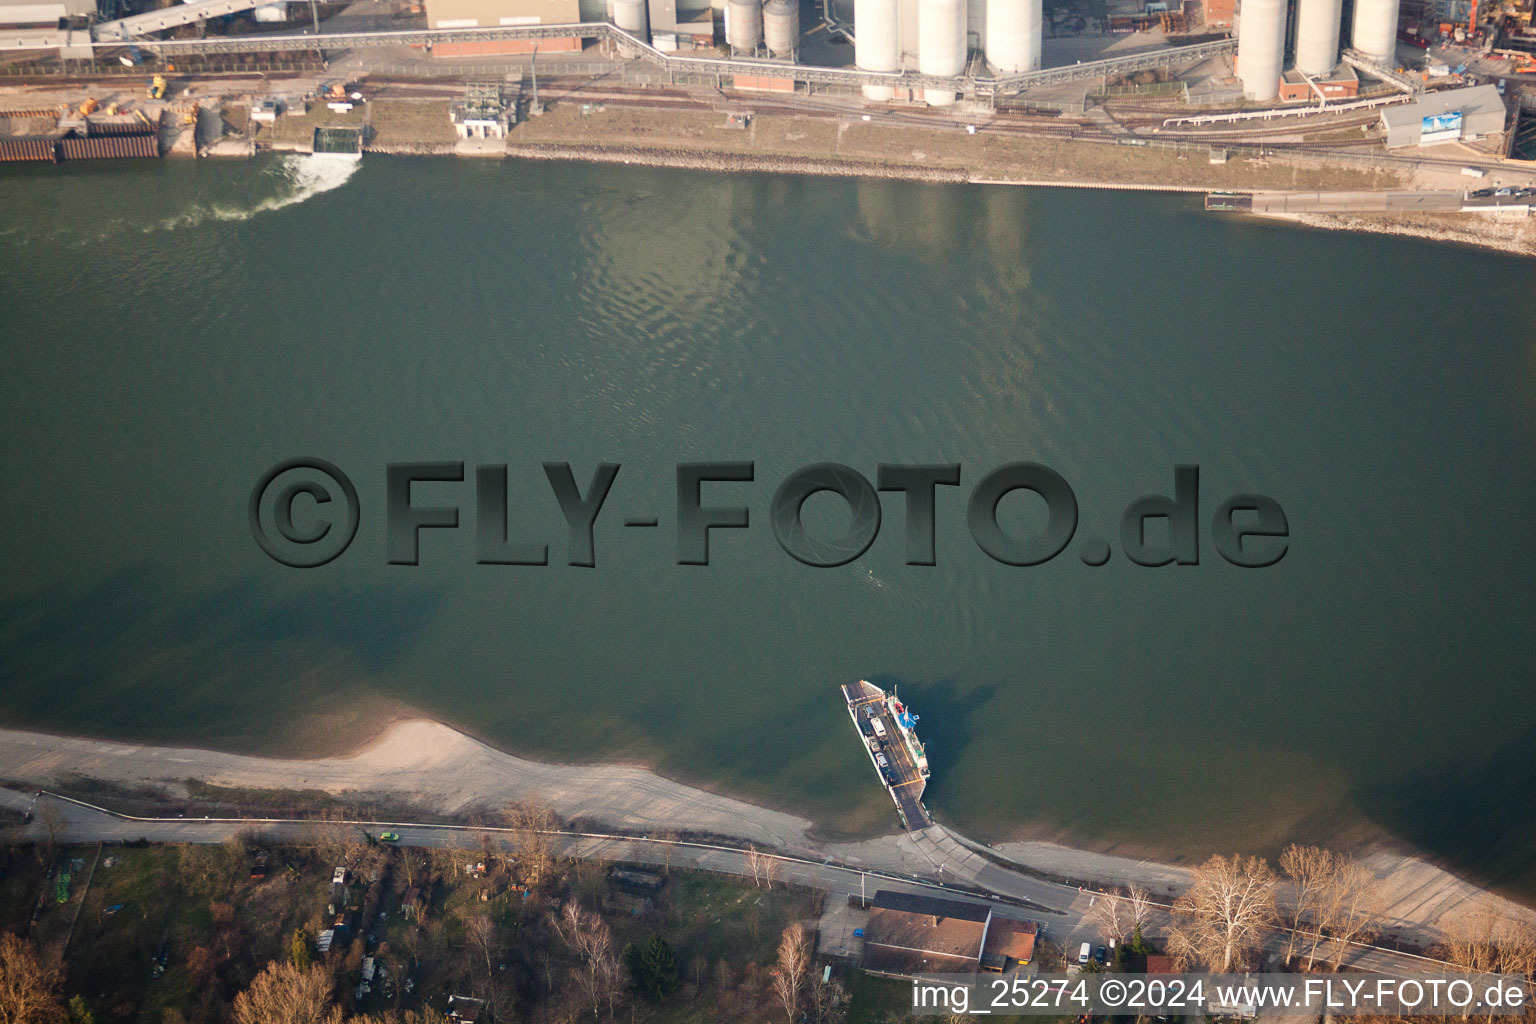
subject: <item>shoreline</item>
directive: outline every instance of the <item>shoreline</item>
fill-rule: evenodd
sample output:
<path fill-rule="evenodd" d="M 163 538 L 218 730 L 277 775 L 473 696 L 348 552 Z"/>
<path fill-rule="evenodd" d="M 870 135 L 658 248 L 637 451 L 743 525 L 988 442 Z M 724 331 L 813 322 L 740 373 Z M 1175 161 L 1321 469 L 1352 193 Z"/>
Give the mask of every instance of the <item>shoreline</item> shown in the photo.
<path fill-rule="evenodd" d="M 1413 238 L 1497 252 L 1527 258 L 1536 258 L 1536 231 L 1529 227 L 1529 218 L 1518 221 L 1460 215 L 1462 219 L 1452 220 L 1453 215 L 1413 214 L 1349 214 L 1262 213 L 1249 215 L 1256 220 L 1273 220 L 1315 229 Z"/>
<path fill-rule="evenodd" d="M 249 118 L 256 98 L 248 84 L 214 80 L 199 85 L 195 102 L 225 134 L 203 146 L 194 141 L 200 128 L 179 128 L 166 156 L 248 159 L 263 153 L 306 155 L 312 151 L 312 130 L 325 124 L 363 129 L 365 155 L 568 161 L 725 173 L 752 173 L 979 185 L 1198 195 L 1218 192 L 1266 194 L 1463 188 L 1459 168 L 1435 156 L 1423 162 L 1360 159 L 1360 154 L 1243 149 L 1242 140 L 1166 140 L 1092 135 L 1096 127 L 1068 119 L 1057 125 L 1018 125 L 978 114 L 971 134 L 960 119 L 918 125 L 886 118 L 901 113 L 880 108 L 792 109 L 774 107 L 775 99 L 756 94 L 710 95 L 711 108 L 675 97 L 572 91 L 552 94 L 546 112 L 517 123 L 504 139 L 457 139 L 449 121 L 450 97 L 413 94 L 398 83 L 380 82 L 357 108 L 340 114 L 320 106 L 280 117 L 268 127 Z M 1261 215 L 1314 228 L 1403 236 L 1475 246 L 1507 255 L 1536 257 L 1536 220 L 1502 221 L 1474 214 L 1349 213 Z M 29 108 L 73 97 L 80 88 L 52 91 L 20 83 L 0 90 Z M 1502 163 L 1493 172 L 1536 184 L 1536 164 Z M 726 122 L 725 112 L 752 108 L 767 105 L 745 119 Z M 1240 147 L 1212 162 L 1206 156 L 1227 144 Z"/>
<path fill-rule="evenodd" d="M 35 789 L 89 780 L 196 803 L 187 781 L 238 791 L 321 792 L 337 798 L 381 798 L 461 818 L 527 799 L 547 804 L 563 819 L 587 821 L 638 832 L 707 833 L 802 856 L 834 856 L 849 863 L 926 874 L 935 866 L 910 838 L 896 832 L 856 841 L 830 841 L 816 836 L 816 823 L 805 817 L 671 780 L 645 767 L 602 763 L 559 764 L 522 758 L 498 749 L 444 723 L 418 716 L 392 716 L 366 741 L 341 754 L 307 758 L 262 756 L 70 736 L 0 727 L 0 779 Z M 1420 857 L 1376 842 L 1351 851 L 1377 875 L 1389 897 L 1388 917 L 1395 927 L 1432 940 L 1446 920 L 1483 905 L 1536 923 L 1536 909 L 1475 885 Z M 1067 846 L 1039 839 L 983 844 L 941 828 L 941 832 L 958 842 L 1016 863 L 1028 875 L 1095 886 L 1140 882 L 1164 897 L 1182 889 L 1192 874 L 1187 867 Z"/>
<path fill-rule="evenodd" d="M 548 161 L 567 161 L 727 173 L 759 173 L 913 181 L 923 183 L 1157 193 L 1202 196 L 1215 190 L 1210 187 L 1135 182 L 997 178 L 976 169 L 937 168 L 911 164 L 744 154 L 698 153 L 663 148 L 541 143 L 508 143 L 504 152 L 466 152 L 447 145 L 413 144 L 365 147 L 365 153 L 390 156 L 449 156 Z M 1522 257 L 1536 257 L 1536 229 L 1525 228 L 1531 218 L 1498 220 L 1466 214 L 1435 215 L 1378 213 L 1340 214 L 1267 213 L 1246 215 L 1257 221 L 1279 221 L 1316 229 L 1405 237 L 1459 245 Z M 272 152 L 298 152 L 291 149 L 273 147 Z"/>

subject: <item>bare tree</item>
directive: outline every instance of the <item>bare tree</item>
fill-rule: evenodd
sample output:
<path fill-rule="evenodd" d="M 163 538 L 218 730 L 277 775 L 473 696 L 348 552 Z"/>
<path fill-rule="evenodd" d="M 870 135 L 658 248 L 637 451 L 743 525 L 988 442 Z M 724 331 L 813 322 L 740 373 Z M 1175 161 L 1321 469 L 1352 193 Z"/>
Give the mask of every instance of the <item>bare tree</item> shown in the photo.
<path fill-rule="evenodd" d="M 57 992 L 58 976 L 42 966 L 30 944 L 14 935 L 0 933 L 0 1024 L 62 1024 L 66 1017 L 64 1007 Z"/>
<path fill-rule="evenodd" d="M 65 824 L 62 815 L 53 798 L 50 796 L 37 799 L 37 820 L 43 831 L 45 837 L 44 842 L 37 844 L 36 852 L 39 862 L 46 867 L 56 857 L 59 847 L 59 840 Z"/>
<path fill-rule="evenodd" d="M 1275 919 L 1275 875 L 1266 862 L 1259 858 L 1235 856 L 1228 858 L 1217 855 L 1196 870 L 1194 884 L 1175 902 L 1173 923 L 1168 942 L 1169 951 L 1182 965 L 1199 964 L 1223 973 L 1231 971 L 1246 949 L 1258 946 Z"/>
<path fill-rule="evenodd" d="M 673 866 L 678 853 L 677 844 L 680 838 L 676 831 L 669 829 L 661 829 L 652 833 L 652 838 L 657 841 L 654 845 L 660 857 L 662 866 L 665 872 L 670 874 L 670 870 Z"/>
<path fill-rule="evenodd" d="M 1338 970 L 1352 943 L 1372 937 L 1379 923 L 1383 902 L 1376 876 L 1354 858 L 1316 847 L 1304 847 L 1292 844 L 1284 852 L 1279 862 L 1287 883 L 1281 889 L 1286 911 L 1285 920 L 1288 930 L 1286 960 L 1305 951 L 1306 969 L 1311 970 L 1325 953 L 1332 969 Z"/>
<path fill-rule="evenodd" d="M 1377 935 L 1385 903 L 1378 880 L 1371 871 L 1352 857 L 1342 857 L 1337 860 L 1336 869 L 1325 893 L 1322 921 L 1331 936 L 1330 966 L 1336 971 L 1342 968 L 1344 959 L 1353 943 L 1369 941 Z"/>
<path fill-rule="evenodd" d="M 289 964 L 274 961 L 234 1000 L 233 1017 L 237 1024 L 341 1024 L 341 1011 L 332 1004 L 331 977 L 324 968 L 317 966 L 302 970 Z"/>
<path fill-rule="evenodd" d="M 611 1014 L 622 976 L 622 969 L 614 953 L 611 932 L 600 920 L 597 927 L 592 933 L 588 947 L 590 951 L 580 971 L 580 982 L 596 1018 L 603 1003 L 608 1003 Z"/>
<path fill-rule="evenodd" d="M 1126 900 L 1130 917 L 1131 929 L 1132 933 L 1145 929 L 1150 920 L 1153 907 L 1149 891 L 1144 887 L 1138 884 L 1133 884 L 1127 888 Z"/>
<path fill-rule="evenodd" d="M 574 901 L 565 904 L 552 923 L 555 930 L 565 944 L 583 961 L 590 961 L 605 942 L 611 946 L 611 938 L 606 925 L 597 914 L 587 911 Z"/>
<path fill-rule="evenodd" d="M 487 913 L 473 915 L 466 923 L 466 935 L 469 947 L 478 960 L 477 967 L 484 969 L 480 995 L 490 1013 L 491 1020 L 498 1019 L 498 990 L 495 966 L 499 960 L 502 946 L 498 929 Z"/>
<path fill-rule="evenodd" d="M 796 921 L 784 929 L 779 946 L 775 973 L 773 979 L 773 987 L 786 1013 L 787 1019 L 793 1023 L 811 961 L 811 947 L 804 926 Z"/>
<path fill-rule="evenodd" d="M 823 975 L 812 970 L 810 978 L 808 992 L 812 1024 L 835 1024 L 842 1019 L 846 994 L 842 981 L 835 978 L 823 979 Z"/>
<path fill-rule="evenodd" d="M 533 801 L 524 801 L 507 806 L 505 813 L 509 827 L 517 830 L 511 839 L 518 872 L 523 882 L 531 888 L 537 888 L 555 873 L 557 862 L 550 833 L 559 829 L 560 822 L 553 809 L 546 804 Z"/>
<path fill-rule="evenodd" d="M 623 992 L 624 970 L 615 952 L 611 930 L 599 915 L 585 910 L 574 900 L 565 905 L 552 923 L 555 931 L 580 960 L 579 966 L 572 971 L 572 976 L 581 990 L 586 1004 L 597 1018 L 602 1006 L 607 1003 L 611 1017 Z"/>
<path fill-rule="evenodd" d="M 1090 915 L 1104 937 L 1108 940 L 1118 943 L 1134 930 L 1131 921 L 1130 904 L 1116 892 L 1102 894 L 1096 897 L 1090 910 Z"/>
<path fill-rule="evenodd" d="M 746 865 L 756 887 L 761 887 L 762 866 L 764 861 L 763 856 L 754 845 L 749 844 L 745 855 Z"/>
<path fill-rule="evenodd" d="M 1485 905 L 1450 920 L 1444 930 L 1445 938 L 1435 951 L 1462 970 L 1471 973 L 1508 973 L 1525 978 L 1529 1006 L 1531 983 L 1536 981 L 1536 932 L 1530 924 L 1512 919 L 1493 907 Z M 1509 1018 L 1463 1014 L 1462 1020 L 1486 1021 L 1492 1024 Z"/>
<path fill-rule="evenodd" d="M 755 886 L 771 888 L 774 880 L 778 877 L 780 866 L 778 859 L 772 855 L 760 851 L 753 845 L 749 844 L 746 853 L 746 859 L 748 870 L 754 882 Z"/>
<path fill-rule="evenodd" d="M 624 994 L 626 972 L 617 955 L 610 947 L 595 961 L 599 988 L 608 1005 L 610 1021 L 614 1018 L 617 1005 Z"/>
<path fill-rule="evenodd" d="M 1530 979 L 1536 977 L 1536 932 L 1528 925 L 1501 913 L 1495 908 L 1486 906 L 1451 920 L 1445 928 L 1445 937 L 1440 950 L 1446 960 L 1469 972 L 1490 972 L 1516 974 Z"/>
<path fill-rule="evenodd" d="M 356 825 L 347 823 L 343 812 L 338 809 L 331 809 L 324 812 L 310 827 L 318 854 L 326 863 L 337 864 L 347 861 L 362 843 L 363 834 Z"/>
<path fill-rule="evenodd" d="M 1278 861 L 1286 882 L 1281 890 L 1284 899 L 1285 913 L 1284 921 L 1288 930 L 1285 959 L 1289 963 L 1302 943 L 1303 935 L 1310 928 L 1315 931 L 1319 926 L 1319 906 L 1329 878 L 1335 870 L 1335 857 L 1331 852 L 1317 847 L 1291 844 L 1283 852 Z M 1317 948 L 1315 940 L 1311 948 Z"/>

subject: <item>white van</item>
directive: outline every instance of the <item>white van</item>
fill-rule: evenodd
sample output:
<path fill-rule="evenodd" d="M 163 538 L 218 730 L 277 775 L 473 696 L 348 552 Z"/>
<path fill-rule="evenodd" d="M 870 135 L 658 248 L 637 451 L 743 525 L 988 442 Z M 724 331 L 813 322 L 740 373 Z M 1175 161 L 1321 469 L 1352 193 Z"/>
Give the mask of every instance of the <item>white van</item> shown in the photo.
<path fill-rule="evenodd" d="M 882 739 L 886 738 L 886 731 L 883 722 L 880 718 L 874 718 L 872 722 L 873 729 L 877 737 Z"/>
<path fill-rule="evenodd" d="M 1080 949 L 1080 953 L 1077 961 L 1079 965 L 1085 965 L 1089 962 L 1091 955 L 1091 947 L 1089 942 L 1083 942 Z"/>

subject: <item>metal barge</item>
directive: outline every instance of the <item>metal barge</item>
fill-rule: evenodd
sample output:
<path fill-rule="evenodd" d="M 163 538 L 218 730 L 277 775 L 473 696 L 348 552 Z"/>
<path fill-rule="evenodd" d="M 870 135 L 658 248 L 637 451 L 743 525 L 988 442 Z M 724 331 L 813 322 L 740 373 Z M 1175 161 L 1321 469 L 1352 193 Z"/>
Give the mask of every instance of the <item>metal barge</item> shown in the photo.
<path fill-rule="evenodd" d="M 867 754 L 896 806 L 904 828 L 909 832 L 918 832 L 934 824 L 921 800 L 930 773 L 926 751 L 914 732 L 917 718 L 897 697 L 866 681 L 842 685 L 841 689 L 850 715 Z"/>

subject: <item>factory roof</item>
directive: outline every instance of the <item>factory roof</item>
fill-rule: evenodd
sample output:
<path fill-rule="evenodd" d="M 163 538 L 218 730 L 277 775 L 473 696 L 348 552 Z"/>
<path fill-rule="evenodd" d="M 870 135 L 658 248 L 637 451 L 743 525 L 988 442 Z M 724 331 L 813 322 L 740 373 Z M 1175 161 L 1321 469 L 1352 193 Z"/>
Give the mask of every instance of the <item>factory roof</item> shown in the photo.
<path fill-rule="evenodd" d="M 1349 82 L 1358 82 L 1358 76 L 1354 69 L 1348 64 L 1340 63 L 1326 75 L 1314 75 L 1309 77 L 1320 83 Z M 1283 72 L 1282 77 L 1287 83 L 1298 84 L 1308 81 L 1308 76 L 1296 68 L 1290 68 Z"/>
<path fill-rule="evenodd" d="M 1456 111 L 1469 115 L 1498 111 L 1502 115 L 1505 110 L 1504 101 L 1494 84 L 1446 90 L 1427 94 L 1415 102 L 1399 106 L 1384 108 L 1382 112 L 1383 123 L 1388 127 L 1399 127 L 1416 124 L 1426 117 Z"/>
<path fill-rule="evenodd" d="M 0 0 L 0 25 L 54 24 L 60 19 L 74 15 L 93 14 L 97 12 L 96 0 L 19 0 Z"/>

